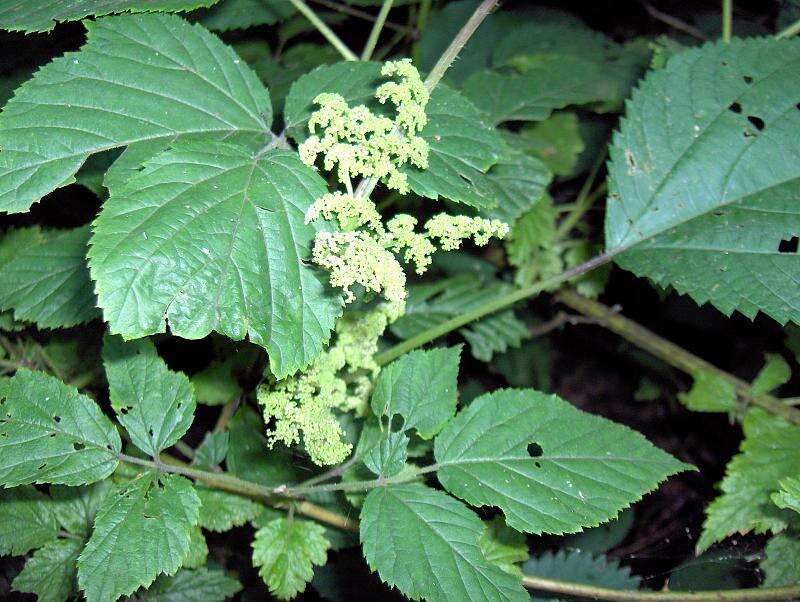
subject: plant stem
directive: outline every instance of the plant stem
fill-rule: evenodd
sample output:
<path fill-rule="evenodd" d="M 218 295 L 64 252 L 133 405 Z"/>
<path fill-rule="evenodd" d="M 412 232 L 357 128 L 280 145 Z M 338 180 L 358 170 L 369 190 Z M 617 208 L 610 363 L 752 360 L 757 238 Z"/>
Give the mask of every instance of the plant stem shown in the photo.
<path fill-rule="evenodd" d="M 377 18 L 368 12 L 353 8 L 345 4 L 334 2 L 327 0 L 310 0 L 315 3 L 335 11 L 368 21 L 375 22 Z M 415 36 L 416 32 L 413 28 L 396 23 L 387 20 L 383 26 L 388 29 L 408 35 Z"/>
<path fill-rule="evenodd" d="M 642 2 L 642 4 L 650 16 L 680 31 L 682 31 L 704 42 L 707 38 L 705 33 L 685 22 L 673 16 L 663 12 L 657 9 L 647 2 Z"/>
<path fill-rule="evenodd" d="M 722 0 L 722 38 L 725 43 L 730 43 L 732 36 L 732 0 Z"/>
<path fill-rule="evenodd" d="M 596 600 L 629 601 L 647 601 L 651 600 L 665 602 L 670 601 L 683 602 L 752 602 L 796 599 L 800 594 L 800 586 L 793 586 L 762 588 L 755 588 L 736 590 L 723 590 L 688 592 L 664 592 L 633 590 L 622 590 L 524 575 L 523 584 L 526 588 L 563 594 Z"/>
<path fill-rule="evenodd" d="M 691 375 L 701 372 L 710 373 L 730 384 L 739 397 L 750 403 L 782 417 L 793 424 L 800 425 L 800 410 L 793 407 L 770 395 L 760 394 L 754 391 L 751 384 L 733 375 L 718 368 L 714 365 L 656 334 L 635 322 L 615 312 L 612 308 L 582 296 L 573 290 L 565 288 L 556 295 L 558 301 L 583 314 L 596 319 L 597 323 L 676 368 Z"/>
<path fill-rule="evenodd" d="M 780 31 L 775 36 L 776 39 L 780 39 L 789 38 L 794 36 L 800 32 L 800 20 L 796 21 Z"/>
<path fill-rule="evenodd" d="M 240 398 L 238 397 L 227 402 L 223 407 L 218 417 L 213 430 L 214 433 L 223 432 L 227 427 L 228 423 L 235 413 L 240 404 Z"/>
<path fill-rule="evenodd" d="M 380 365 L 385 365 L 405 353 L 478 319 L 507 307 L 550 288 L 570 280 L 609 262 L 615 254 L 621 252 L 624 248 L 620 248 L 594 257 L 586 262 L 554 276 L 495 298 L 471 310 L 456 316 L 442 323 L 425 330 L 376 355 L 375 360 Z"/>
<path fill-rule="evenodd" d="M 347 60 L 358 60 L 358 58 L 327 25 L 316 14 L 303 0 L 289 0 L 294 7 L 309 20 L 330 44 Z"/>
<path fill-rule="evenodd" d="M 379 37 L 392 6 L 394 0 L 383 0 L 382 6 L 370 32 L 368 39 L 361 56 L 361 61 L 367 61 L 371 58 L 377 44 Z"/>
<path fill-rule="evenodd" d="M 554 241 L 558 241 L 568 234 L 571 230 L 592 206 L 596 199 L 600 197 L 606 190 L 606 184 L 602 183 L 592 193 L 592 187 L 605 160 L 606 152 L 604 151 L 595 162 L 590 171 L 576 198 L 574 209 L 562 220 L 554 236 Z"/>

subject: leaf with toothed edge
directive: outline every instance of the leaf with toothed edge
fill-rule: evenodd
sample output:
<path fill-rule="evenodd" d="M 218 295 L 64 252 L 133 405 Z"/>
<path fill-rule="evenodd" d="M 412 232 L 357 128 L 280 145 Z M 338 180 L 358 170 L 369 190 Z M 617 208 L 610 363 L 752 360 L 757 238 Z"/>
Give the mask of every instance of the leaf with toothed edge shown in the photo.
<path fill-rule="evenodd" d="M 475 506 L 497 506 L 503 510 L 509 527 L 530 533 L 573 533 L 609 520 L 672 474 L 692 468 L 653 446 L 639 433 L 600 417 L 582 412 L 560 398 L 535 391 L 506 389 L 481 396 L 460 412 L 434 440 L 434 454 L 438 467 L 437 476 L 445 489 Z"/>

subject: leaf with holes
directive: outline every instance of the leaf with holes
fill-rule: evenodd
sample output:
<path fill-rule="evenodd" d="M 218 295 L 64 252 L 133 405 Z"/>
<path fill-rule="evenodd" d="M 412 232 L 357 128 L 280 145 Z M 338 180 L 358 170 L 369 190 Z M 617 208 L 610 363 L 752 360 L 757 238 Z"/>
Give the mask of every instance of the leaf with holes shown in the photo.
<path fill-rule="evenodd" d="M 19 88 L 0 115 L 0 211 L 23 212 L 44 195 L 74 181 L 74 174 L 90 155 L 139 143 L 148 145 L 150 154 L 180 136 L 203 134 L 244 137 L 261 141 L 269 131 L 272 115 L 268 92 L 239 57 L 211 33 L 176 16 L 151 14 L 108 17 L 84 23 L 88 29 L 87 42 L 79 51 L 66 54 L 40 69 L 32 79 Z"/>
<path fill-rule="evenodd" d="M 189 339 L 201 338 L 215 330 L 234 339 L 248 338 L 268 350 L 271 372 L 281 378 L 305 366 L 319 354 L 340 311 L 340 298 L 325 286 L 325 274 L 308 265 L 311 243 L 318 226 L 303 222 L 308 206 L 326 191 L 324 181 L 291 150 L 271 150 L 256 158 L 243 146 L 185 141 L 147 162 L 142 171 L 121 188 L 113 189 L 96 221 L 89 254 L 91 273 L 97 284 L 98 300 L 112 331 L 129 338 L 166 331 L 168 322 L 171 333 Z"/>
<path fill-rule="evenodd" d="M 93 400 L 55 378 L 40 372 L 19 369 L 13 377 L 3 382 L 0 388 L 0 455 L 4 459 L 0 469 L 0 484 L 10 487 L 30 483 L 49 483 L 71 485 L 90 483 L 106 478 L 117 466 L 121 443 L 118 431 Z"/>
<path fill-rule="evenodd" d="M 535 391 L 507 389 L 480 396 L 460 412 L 435 439 L 434 453 L 438 467 L 438 479 L 447 490 L 473 505 L 499 506 L 503 511 L 508 525 L 517 530 L 533 533 L 573 533 L 614 518 L 620 510 L 636 501 L 670 475 L 690 468 L 649 443 L 643 436 L 619 424 L 582 412 L 560 398 Z"/>
<path fill-rule="evenodd" d="M 127 431 L 133 444 L 148 455 L 155 457 L 164 449 L 171 446 L 185 434 L 193 420 L 195 405 L 194 395 L 188 378 L 184 374 L 171 371 L 157 353 L 154 344 L 146 339 L 126 343 L 120 337 L 106 335 L 103 347 L 103 359 L 109 387 L 110 401 L 120 423 Z"/>
<path fill-rule="evenodd" d="M 800 211 L 795 200 L 800 192 L 800 168 L 792 157 L 800 153 L 800 139 L 793 133 L 800 125 L 800 74 L 795 67 L 800 59 L 800 41 L 752 38 L 702 46 L 674 56 L 663 69 L 652 71 L 634 93 L 611 150 L 609 198 L 606 220 L 606 244 L 620 265 L 663 286 L 671 285 L 700 303 L 710 302 L 726 315 L 736 310 L 751 318 L 760 310 L 780 322 L 800 321 L 800 258 L 796 252 L 783 252 L 782 242 L 800 234 Z"/>

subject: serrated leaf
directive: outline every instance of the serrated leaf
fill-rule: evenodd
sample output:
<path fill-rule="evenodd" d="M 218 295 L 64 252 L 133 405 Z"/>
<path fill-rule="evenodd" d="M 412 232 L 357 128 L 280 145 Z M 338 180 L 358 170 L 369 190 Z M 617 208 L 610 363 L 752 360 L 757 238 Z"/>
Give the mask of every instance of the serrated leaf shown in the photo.
<path fill-rule="evenodd" d="M 211 30 L 226 31 L 237 29 L 245 29 L 260 25 L 271 25 L 291 15 L 295 10 L 289 0 L 223 0 L 203 13 L 200 23 Z"/>
<path fill-rule="evenodd" d="M 638 590 L 641 578 L 631 574 L 629 568 L 620 566 L 616 559 L 609 559 L 601 555 L 596 557 L 589 553 L 578 550 L 569 551 L 560 550 L 555 553 L 548 552 L 525 562 L 522 567 L 523 574 L 531 576 L 622 590 Z M 533 600 L 552 599 L 533 596 Z"/>
<path fill-rule="evenodd" d="M 733 387 L 729 382 L 710 372 L 700 370 L 693 374 L 693 383 L 691 389 L 686 392 L 678 393 L 677 397 L 689 410 L 700 412 L 730 412 L 736 408 L 737 396 Z"/>
<path fill-rule="evenodd" d="M 196 448 L 194 458 L 194 464 L 200 468 L 207 470 L 217 467 L 224 461 L 228 451 L 230 435 L 228 431 L 208 432 L 200 445 Z"/>
<path fill-rule="evenodd" d="M 502 158 L 488 171 L 488 178 L 495 190 L 498 205 L 481 211 L 482 215 L 503 221 L 511 225 L 522 215 L 536 206 L 544 197 L 553 175 L 543 161 L 513 148 L 507 148 Z"/>
<path fill-rule="evenodd" d="M 248 338 L 267 349 L 272 373 L 282 378 L 307 365 L 322 350 L 340 310 L 340 298 L 325 286 L 326 275 L 306 264 L 317 226 L 304 224 L 306 209 L 327 190 L 323 180 L 292 151 L 272 150 L 255 159 L 246 148 L 227 144 L 207 145 L 195 141 L 182 143 L 149 161 L 143 170 L 120 189 L 113 190 L 96 221 L 89 254 L 92 276 L 97 282 L 98 300 L 112 331 L 132 338 L 165 331 L 168 324 L 173 335 L 194 339 L 204 337 L 214 330 L 234 339 Z"/>
<path fill-rule="evenodd" d="M 55 3 L 50 0 L 1 0 L 0 5 L 0 28 L 13 31 L 42 32 L 51 30 L 59 23 L 80 20 L 88 16 L 99 16 L 127 12 L 153 12 L 157 11 L 174 12 L 187 11 L 212 5 L 219 0 L 65 0 Z"/>
<path fill-rule="evenodd" d="M 527 601 L 528 596 L 518 579 L 487 560 L 480 549 L 479 541 L 484 531 L 484 524 L 462 503 L 443 493 L 419 484 L 406 484 L 373 489 L 366 495 L 361 512 L 360 535 L 364 555 L 370 568 L 378 573 L 382 580 L 411 599 L 425 598 L 431 602 L 455 600 L 475 600 L 498 601 L 504 600 Z"/>
<path fill-rule="evenodd" d="M 21 486 L 10 489 L 0 489 L 0 555 L 21 555 L 56 539 L 58 532 L 58 527 L 52 509 L 52 505 L 47 497 L 31 486 Z"/>
<path fill-rule="evenodd" d="M 777 508 L 770 500 L 770 494 L 778 490 L 780 480 L 789 477 L 795 477 L 800 463 L 800 428 L 790 424 L 757 408 L 748 411 L 743 421 L 744 438 L 739 452 L 728 464 L 725 477 L 720 486 L 722 494 L 708 506 L 702 534 L 697 544 L 698 553 L 706 550 L 711 544 L 737 532 L 746 533 L 754 530 L 757 534 L 769 531 L 778 532 L 786 528 L 791 512 Z"/>
<path fill-rule="evenodd" d="M 588 529 L 576 534 L 565 536 L 564 543 L 565 547 L 595 554 L 602 554 L 614 548 L 624 540 L 633 527 L 635 513 L 632 507 L 621 512 L 617 518 L 594 528 Z"/>
<path fill-rule="evenodd" d="M 111 474 L 117 466 L 121 443 L 117 430 L 92 399 L 47 374 L 19 369 L 13 377 L 4 382 L 0 394 L 0 456 L 4 459 L 0 469 L 0 484 L 10 487 L 30 483 L 46 483 L 78 485 L 101 480 Z"/>
<path fill-rule="evenodd" d="M 789 365 L 783 357 L 777 354 L 767 353 L 765 356 L 765 363 L 754 380 L 752 384 L 753 391 L 757 394 L 766 394 L 771 392 L 788 382 L 791 377 L 791 369 Z"/>
<path fill-rule="evenodd" d="M 421 437 L 429 439 L 438 433 L 455 412 L 457 400 L 457 380 L 461 346 L 426 350 L 416 350 L 402 356 L 383 368 L 376 381 L 370 402 L 373 412 L 387 424 L 391 423 L 394 416 L 398 414 L 403 417 L 402 432 L 414 428 Z"/>
<path fill-rule="evenodd" d="M 517 285 L 524 286 L 564 271 L 564 263 L 554 242 L 556 231 L 557 211 L 550 196 L 546 194 L 538 204 L 519 218 L 513 226 L 505 244 L 509 263 L 517 268 L 514 278 Z"/>
<path fill-rule="evenodd" d="M 36 594 L 38 602 L 63 602 L 76 592 L 76 562 L 79 554 L 83 547 L 83 541 L 79 539 L 59 539 L 48 543 L 38 550 L 27 560 L 23 569 L 13 580 L 12 587 L 17 591 Z"/>
<path fill-rule="evenodd" d="M 110 401 L 120 423 L 127 431 L 133 444 L 148 455 L 155 457 L 163 450 L 172 445 L 184 435 L 190 426 L 194 417 L 195 401 L 189 379 L 182 373 L 172 372 L 158 354 L 153 343 L 147 339 L 125 342 L 121 337 L 106 335 L 103 348 L 103 359 L 109 386 Z"/>
<path fill-rule="evenodd" d="M 191 528 L 190 530 L 188 551 L 181 564 L 182 568 L 189 569 L 197 568 L 206 564 L 209 551 L 205 537 L 199 525 Z"/>
<path fill-rule="evenodd" d="M 242 589 L 241 584 L 223 571 L 205 568 L 199 568 L 194 570 L 182 569 L 172 576 L 161 575 L 141 597 L 148 602 L 221 602 L 232 597 Z"/>
<path fill-rule="evenodd" d="M 243 525 L 259 516 L 264 508 L 261 504 L 239 495 L 198 485 L 196 491 L 201 503 L 199 514 L 199 526 L 211 531 L 220 532 L 228 531 L 234 527 Z"/>
<path fill-rule="evenodd" d="M 772 494 L 771 498 L 777 507 L 784 509 L 789 509 L 800 514 L 800 478 L 788 477 L 780 481 L 780 491 Z"/>
<path fill-rule="evenodd" d="M 472 355 L 477 359 L 484 362 L 490 362 L 495 353 L 504 353 L 510 348 L 519 347 L 523 340 L 530 336 L 527 325 L 517 318 L 513 310 L 507 310 L 486 317 L 472 323 L 470 327 L 461 329 L 461 333 L 470 345 Z"/>
<path fill-rule="evenodd" d="M 522 128 L 518 137 L 525 150 L 537 157 L 555 174 L 561 176 L 569 176 L 574 175 L 579 162 L 579 156 L 585 150 L 584 142 L 581 136 L 578 115 L 574 112 L 566 111 L 555 113 L 545 120 Z"/>
<path fill-rule="evenodd" d="M 253 565 L 258 567 L 260 576 L 268 586 L 272 594 L 282 600 L 288 600 L 305 590 L 307 584 L 313 577 L 313 566 L 326 564 L 327 552 L 330 545 L 324 535 L 325 527 L 309 521 L 280 518 L 272 521 L 257 531 L 253 543 Z"/>
<path fill-rule="evenodd" d="M 522 573 L 517 563 L 526 561 L 529 557 L 528 548 L 525 535 L 508 527 L 501 517 L 496 517 L 486 523 L 486 530 L 479 541 L 480 547 L 483 554 L 488 561 L 497 565 L 508 573 L 521 577 Z"/>
<path fill-rule="evenodd" d="M 140 586 L 149 586 L 159 574 L 175 574 L 188 554 L 192 527 L 197 524 L 200 502 L 189 480 L 176 475 L 158 475 L 148 471 L 126 484 L 116 486 L 103 502 L 97 514 L 93 532 L 78 560 L 78 576 L 80 586 L 89 600 L 112 600 L 132 593 Z"/>
<path fill-rule="evenodd" d="M 73 182 L 75 173 L 91 154 L 139 143 L 168 144 L 178 136 L 190 134 L 244 135 L 261 139 L 268 133 L 272 115 L 268 92 L 244 63 L 228 46 L 199 26 L 192 26 L 177 16 L 149 14 L 108 17 L 85 23 L 88 30 L 87 43 L 77 52 L 69 53 L 40 69 L 32 79 L 19 88 L 0 114 L 0 209 L 7 212 L 23 212 L 51 190 Z"/>
<path fill-rule="evenodd" d="M 87 486 L 75 487 L 56 485 L 50 487 L 50 495 L 52 499 L 51 507 L 60 525 L 68 532 L 81 537 L 88 536 L 90 532 L 99 507 L 112 488 L 112 481 L 107 480 L 97 482 Z"/>
<path fill-rule="evenodd" d="M 786 159 L 800 150 L 800 140 L 791 133 L 800 125 L 800 112 L 794 107 L 800 94 L 800 76 L 795 68 L 800 55 L 800 41 L 751 38 L 702 46 L 674 56 L 663 69 L 652 71 L 634 93 L 611 150 L 609 197 L 606 219 L 606 245 L 620 265 L 663 286 L 670 285 L 701 303 L 710 302 L 726 315 L 736 310 L 751 318 L 760 310 L 780 322 L 800 319 L 800 262 L 796 253 L 780 253 L 780 242 L 800 233 L 800 219 L 795 202 L 800 180 L 796 162 Z"/>
<path fill-rule="evenodd" d="M 447 490 L 475 506 L 496 506 L 501 508 L 510 527 L 530 533 L 573 533 L 589 526 L 595 526 L 616 516 L 620 510 L 636 501 L 670 475 L 692 468 L 653 446 L 639 433 L 600 417 L 582 412 L 560 398 L 535 391 L 506 389 L 479 397 L 457 415 L 436 438 L 434 448 L 439 480 Z"/>
<path fill-rule="evenodd" d="M 776 587 L 800 584 L 800 539 L 784 534 L 780 534 L 771 538 L 768 542 L 765 549 L 765 556 L 760 563 L 760 567 L 765 574 L 764 587 Z"/>
<path fill-rule="evenodd" d="M 35 322 L 41 328 L 63 328 L 86 322 L 100 316 L 86 263 L 86 252 L 90 232 L 88 226 L 71 230 L 57 231 L 42 231 L 37 228 L 13 230 L 0 241 L 0 309 L 12 310 L 15 319 Z"/>
<path fill-rule="evenodd" d="M 401 472 L 406 466 L 408 455 L 409 437 L 402 432 L 392 432 L 384 433 L 375 427 L 377 440 L 375 445 L 365 453 L 362 459 L 366 467 L 376 475 L 387 477 L 393 476 Z M 359 444 L 359 448 L 368 427 L 364 426 Z"/>

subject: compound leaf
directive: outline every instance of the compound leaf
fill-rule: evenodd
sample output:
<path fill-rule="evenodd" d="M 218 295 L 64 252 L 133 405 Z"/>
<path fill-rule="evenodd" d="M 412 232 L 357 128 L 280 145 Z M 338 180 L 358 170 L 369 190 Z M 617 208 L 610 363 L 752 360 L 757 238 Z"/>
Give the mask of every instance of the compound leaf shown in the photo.
<path fill-rule="evenodd" d="M 188 553 L 192 528 L 197 523 L 200 502 L 189 480 L 176 475 L 158 475 L 148 472 L 123 485 L 118 485 L 104 500 L 97 514 L 93 532 L 78 560 L 78 577 L 80 586 L 89 600 L 112 600 L 132 593 L 140 586 L 148 586 L 160 574 L 174 574 L 181 566 Z"/>
<path fill-rule="evenodd" d="M 3 460 L 0 470 L 0 484 L 10 487 L 30 483 L 49 483 L 71 485 L 79 485 L 104 479 L 116 468 L 121 445 L 119 434 L 111 421 L 105 416 L 94 401 L 56 378 L 43 373 L 20 369 L 13 377 L 3 382 L 0 388 L 0 456 Z"/>
<path fill-rule="evenodd" d="M 133 444 L 148 455 L 155 457 L 163 450 L 172 445 L 184 435 L 192 423 L 195 407 L 194 395 L 188 378 L 184 374 L 171 371 L 158 354 L 153 343 L 147 339 L 125 342 L 119 337 L 106 335 L 103 347 L 103 359 L 109 387 L 110 401 L 120 423 L 127 431 Z"/>
<path fill-rule="evenodd" d="M 83 541 L 78 539 L 59 539 L 48 543 L 38 550 L 27 560 L 23 569 L 14 579 L 12 586 L 17 591 L 36 594 L 39 602 L 63 602 L 76 592 L 76 562 L 83 545 Z"/>
<path fill-rule="evenodd" d="M 792 133 L 800 126 L 800 113 L 795 106 L 800 95 L 800 41 L 751 38 L 702 46 L 674 56 L 664 68 L 652 71 L 634 93 L 624 120 L 611 149 L 609 200 L 606 221 L 606 246 L 622 267 L 689 295 L 698 303 L 710 302 L 726 315 L 736 310 L 751 318 L 760 310 L 780 322 L 800 320 L 800 256 L 780 251 L 782 241 L 800 233 L 800 211 L 795 200 L 800 190 L 800 168 L 792 158 L 800 151 L 800 139 Z"/>
<path fill-rule="evenodd" d="M 508 526 L 529 533 L 572 533 L 614 518 L 621 509 L 636 501 L 670 475 L 690 468 L 649 443 L 643 436 L 619 424 L 582 412 L 560 398 L 535 391 L 507 389 L 481 396 L 461 411 L 436 438 L 433 452 L 439 466 L 438 479 L 447 490 L 473 505 L 497 506 L 503 510 Z"/>
<path fill-rule="evenodd" d="M 272 373 L 281 378 L 308 364 L 321 350 L 340 311 L 340 298 L 326 288 L 323 274 L 306 265 L 317 226 L 304 224 L 305 212 L 314 200 L 326 191 L 324 181 L 291 150 L 270 150 L 255 158 L 247 148 L 231 144 L 185 141 L 147 162 L 143 170 L 110 195 L 97 219 L 89 253 L 92 277 L 96 280 L 99 303 L 113 332 L 132 338 L 165 331 L 169 322 L 170 333 L 189 339 L 202 338 L 214 330 L 238 340 L 246 337 L 267 349 Z"/>
<path fill-rule="evenodd" d="M 273 595 L 282 600 L 288 600 L 305 590 L 306 585 L 313 577 L 313 567 L 325 564 L 330 545 L 325 536 L 325 528 L 313 522 L 302 520 L 289 520 L 285 518 L 278 518 L 268 523 L 257 531 L 253 543 L 253 565 L 259 568 L 259 573 Z"/>
<path fill-rule="evenodd" d="M 179 135 L 212 133 L 222 136 L 237 134 L 263 138 L 270 126 L 272 114 L 268 92 L 236 53 L 202 27 L 190 24 L 176 16 L 151 14 L 108 17 L 85 22 L 88 31 L 87 42 L 78 52 L 69 53 L 40 69 L 33 78 L 20 87 L 0 115 L 0 211 L 21 212 L 56 188 L 71 183 L 79 167 L 92 154 L 137 143 L 167 144 Z"/>
<path fill-rule="evenodd" d="M 172 576 L 160 575 L 140 598 L 149 602 L 221 602 L 232 597 L 243 588 L 238 581 L 221 570 L 216 570 L 203 567 L 196 569 L 182 569 Z"/>
<path fill-rule="evenodd" d="M 366 495 L 361 512 L 360 536 L 364 555 L 371 569 L 378 572 L 382 580 L 412 599 L 424 598 L 431 602 L 452 600 L 525 601 L 529 599 L 518 578 L 486 560 L 479 543 L 486 527 L 464 504 L 443 493 L 419 484 L 405 484 L 373 489 Z"/>
<path fill-rule="evenodd" d="M 52 505 L 47 497 L 31 486 L 22 486 L 10 489 L 0 489 L 0 555 L 21 555 L 56 539 L 58 532 L 58 527 L 52 509 Z"/>

